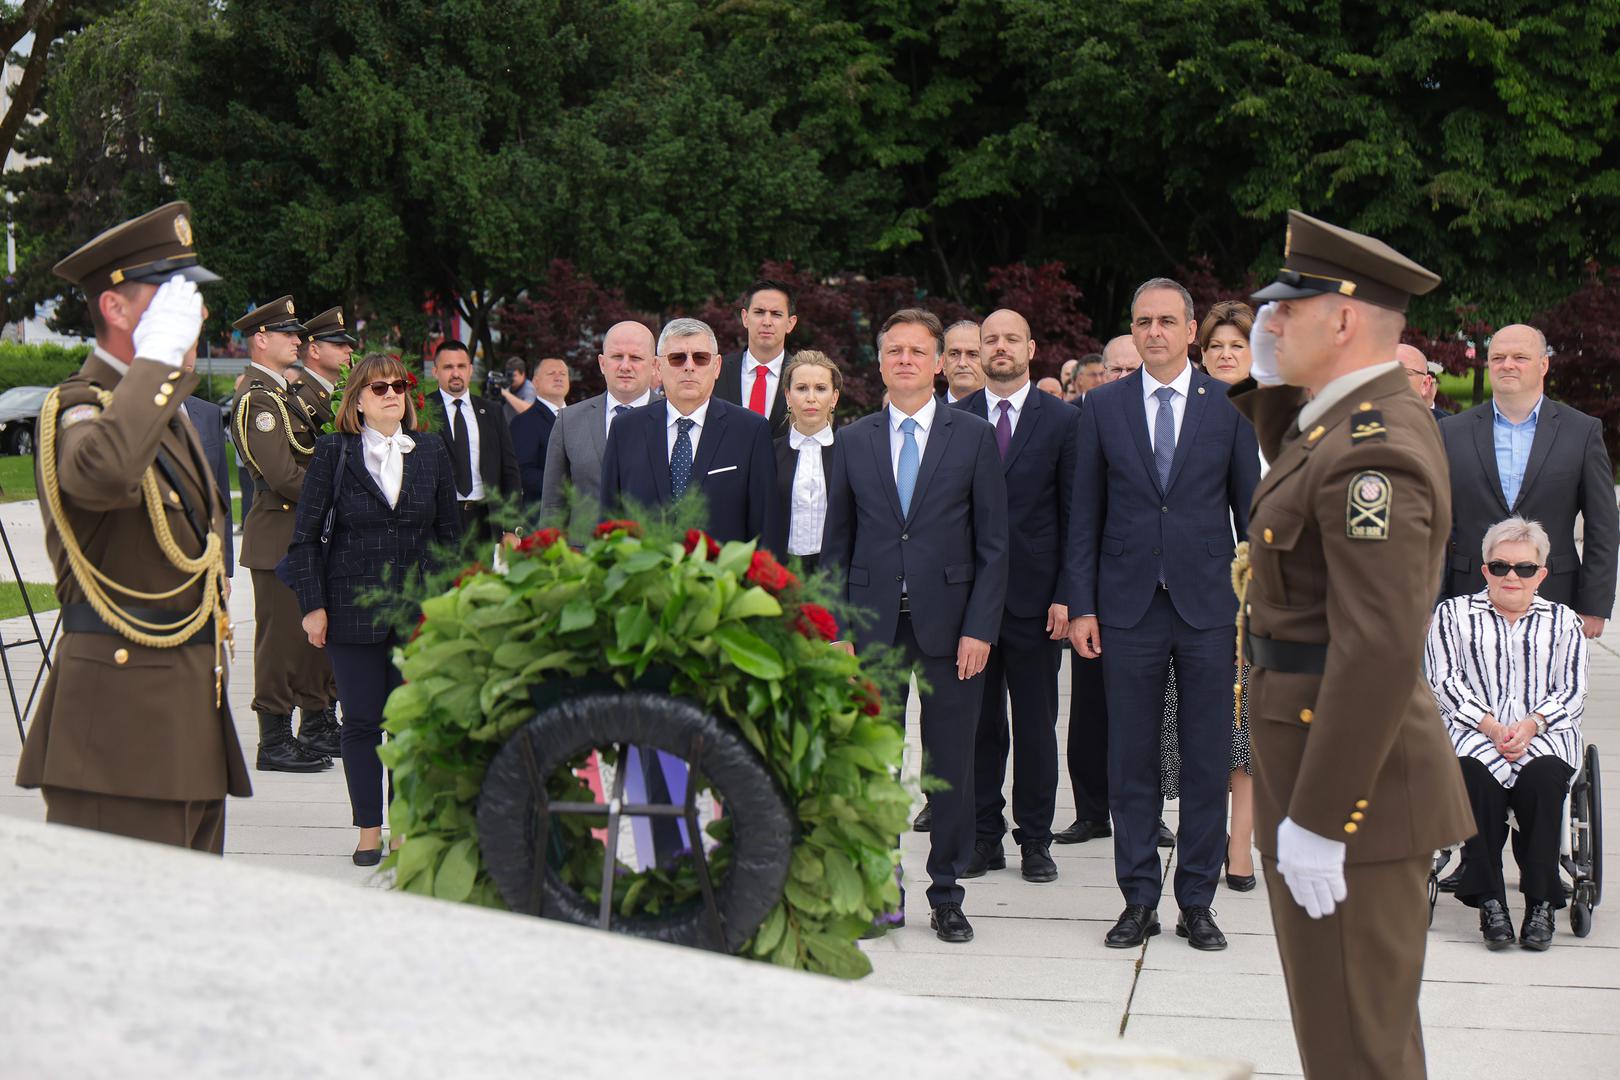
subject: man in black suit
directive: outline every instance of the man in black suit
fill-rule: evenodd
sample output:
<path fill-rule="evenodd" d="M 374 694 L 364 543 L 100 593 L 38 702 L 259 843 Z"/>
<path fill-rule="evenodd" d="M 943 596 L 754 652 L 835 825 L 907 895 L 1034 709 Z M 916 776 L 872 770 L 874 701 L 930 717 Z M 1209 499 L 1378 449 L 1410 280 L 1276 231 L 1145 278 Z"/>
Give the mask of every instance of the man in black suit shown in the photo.
<path fill-rule="evenodd" d="M 1160 796 L 1160 732 L 1169 662 L 1174 661 L 1178 686 L 1181 808 L 1174 893 L 1182 913 L 1176 931 L 1199 950 L 1227 947 L 1210 909 L 1223 860 L 1235 672 L 1232 634 L 1237 602 L 1229 580 L 1235 533 L 1246 534 L 1248 509 L 1258 479 L 1259 459 L 1254 430 L 1227 400 L 1224 385 L 1192 367 L 1187 354 L 1197 330 L 1190 294 L 1170 279 L 1157 278 L 1140 285 L 1132 302 L 1132 333 L 1143 368 L 1090 392 L 1081 416 L 1070 530 L 1071 642 L 1084 657 L 1102 656 L 1107 703 L 1109 808 L 1113 819 L 1116 877 L 1127 906 L 1104 942 L 1114 948 L 1138 947 L 1159 930 L 1157 911 L 1164 881 L 1157 849 Z"/>
<path fill-rule="evenodd" d="M 231 504 L 231 494 L 224 450 L 224 428 L 226 414 L 223 408 L 201 396 L 193 395 L 185 400 L 183 407 L 198 435 L 204 451 L 205 459 L 218 490 L 224 507 L 229 508 Z M 233 530 L 228 528 L 224 530 L 225 573 L 228 578 L 234 574 L 234 543 Z M 191 371 L 196 360 L 193 356 L 185 370 Z"/>
<path fill-rule="evenodd" d="M 706 499 L 707 530 L 718 543 L 775 536 L 776 494 L 775 457 L 768 423 L 754 413 L 712 396 L 720 367 L 717 343 L 711 328 L 700 320 L 681 318 L 668 323 L 659 338 L 657 359 L 666 398 L 629 412 L 613 422 L 608 434 L 601 475 L 601 504 L 605 513 L 668 508 L 690 491 L 701 491 Z"/>
<path fill-rule="evenodd" d="M 544 399 L 537 399 L 529 408 L 514 415 L 508 425 L 521 480 L 521 488 L 524 507 L 529 510 L 537 509 L 541 504 L 546 457 L 550 438 L 560 410 L 554 410 Z"/>
<path fill-rule="evenodd" d="M 1549 357 L 1544 335 L 1532 326 L 1512 325 L 1497 331 L 1487 346 L 1493 399 L 1441 422 L 1440 428 L 1448 457 L 1452 489 L 1453 529 L 1444 590 L 1446 598 L 1480 591 L 1482 541 L 1488 527 L 1511 514 L 1540 522 L 1551 540 L 1547 576 L 1537 592 L 1546 599 L 1572 607 L 1580 615 L 1587 638 L 1599 637 L 1612 610 L 1616 589 L 1617 541 L 1620 537 L 1612 470 L 1599 420 L 1543 396 Z M 1575 550 L 1574 527 L 1577 513 L 1584 518 L 1583 552 Z"/>
<path fill-rule="evenodd" d="M 932 793 L 933 823 L 928 863 L 931 924 L 942 941 L 970 942 L 974 932 L 962 910 L 964 891 L 958 882 L 972 857 L 974 838 L 973 735 L 984 694 L 983 672 L 1002 620 L 1009 568 L 1006 484 L 992 429 L 975 415 L 939 405 L 932 392 L 940 366 L 944 331 L 937 317 L 922 309 L 905 309 L 888 317 L 877 339 L 880 364 L 890 405 L 843 428 L 836 437 L 822 559 L 843 586 L 846 600 L 871 614 L 863 641 L 897 646 L 930 688 L 920 703 L 925 772 L 949 786 Z"/>
<path fill-rule="evenodd" d="M 785 283 L 770 279 L 760 279 L 749 286 L 740 318 L 748 335 L 748 348 L 725 357 L 714 396 L 767 418 L 772 435 L 785 433 L 787 409 L 785 391 L 781 378 L 786 356 L 786 339 L 797 324 L 795 297 L 791 288 Z"/>
<path fill-rule="evenodd" d="M 947 384 L 938 397 L 942 403 L 952 405 L 980 391 L 985 386 L 986 374 L 981 358 L 982 344 L 979 324 L 971 320 L 961 320 L 946 327 L 942 369 Z"/>
<path fill-rule="evenodd" d="M 974 856 L 965 878 L 1005 867 L 1003 784 L 1009 748 L 1014 752 L 1013 839 L 1020 847 L 1022 877 L 1035 883 L 1056 880 L 1057 868 L 1049 853 L 1058 777 L 1056 728 L 1059 666 L 1068 628 L 1066 553 L 1079 412 L 1067 403 L 1033 387 L 1029 369 L 1036 350 L 1027 321 L 1016 311 L 1001 309 L 988 316 L 981 327 L 985 388 L 956 403 L 954 407 L 988 420 L 992 426 L 1007 488 L 1010 561 L 1020 569 L 1009 581 L 1000 629 L 985 672 L 985 689 L 975 743 L 976 837 Z M 1007 713 L 1008 696 L 1013 714 L 1010 740 Z"/>
<path fill-rule="evenodd" d="M 511 532 L 512 523 L 498 510 L 492 515 L 489 504 L 493 500 L 517 501 L 522 495 L 521 477 L 510 432 L 498 405 L 469 392 L 473 366 L 466 344 L 449 338 L 440 342 L 434 354 L 433 368 L 439 391 L 426 397 L 434 431 L 442 436 L 450 456 L 465 533 L 470 536 L 486 535 L 493 540 Z"/>

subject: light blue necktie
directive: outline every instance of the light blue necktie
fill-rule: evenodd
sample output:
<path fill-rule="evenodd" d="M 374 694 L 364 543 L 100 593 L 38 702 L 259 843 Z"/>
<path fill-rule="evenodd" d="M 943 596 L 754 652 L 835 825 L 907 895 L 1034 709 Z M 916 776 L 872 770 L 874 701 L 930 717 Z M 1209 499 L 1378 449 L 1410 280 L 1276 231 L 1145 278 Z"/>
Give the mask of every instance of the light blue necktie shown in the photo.
<path fill-rule="evenodd" d="M 1162 490 L 1167 490 L 1175 449 L 1175 428 L 1172 401 L 1176 391 L 1170 387 L 1162 387 L 1155 392 L 1159 405 L 1155 422 L 1154 445 L 1154 458 Z"/>
<path fill-rule="evenodd" d="M 909 510 L 919 469 L 919 450 L 915 437 L 915 433 L 919 426 L 913 418 L 906 418 L 900 426 L 903 440 L 899 456 L 897 479 L 898 494 L 903 516 L 909 516 Z"/>
<path fill-rule="evenodd" d="M 670 472 L 671 490 L 674 500 L 683 496 L 691 480 L 693 468 L 693 453 L 689 432 L 696 425 L 694 420 L 683 417 L 676 420 L 678 433 L 670 460 Z"/>

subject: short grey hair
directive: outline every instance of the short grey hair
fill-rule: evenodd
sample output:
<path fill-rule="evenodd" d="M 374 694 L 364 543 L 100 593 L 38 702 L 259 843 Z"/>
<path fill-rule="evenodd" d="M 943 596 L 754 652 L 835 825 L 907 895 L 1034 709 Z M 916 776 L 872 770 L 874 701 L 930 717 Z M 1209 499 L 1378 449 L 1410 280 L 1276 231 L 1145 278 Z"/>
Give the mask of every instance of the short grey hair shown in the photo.
<path fill-rule="evenodd" d="M 665 355 L 665 345 L 670 340 L 698 336 L 706 336 L 714 352 L 719 352 L 717 339 L 711 327 L 700 319 L 682 317 L 672 320 L 663 327 L 656 344 L 656 353 L 660 356 Z"/>
<path fill-rule="evenodd" d="M 1544 356 L 1550 356 L 1549 347 L 1545 333 L 1539 328 L 1529 324 L 1513 324 L 1521 326 L 1532 331 L 1536 336 L 1538 342 L 1540 355 Z M 1486 342 L 1487 351 L 1494 341 L 1495 333 Z"/>
<path fill-rule="evenodd" d="M 1135 304 L 1145 292 L 1159 290 L 1170 290 L 1178 293 L 1182 298 L 1188 323 L 1192 323 L 1195 319 L 1193 298 L 1187 289 L 1175 280 L 1164 277 L 1157 277 L 1140 284 L 1133 295 L 1130 308 L 1134 319 Z"/>
<path fill-rule="evenodd" d="M 981 329 L 980 324 L 970 319 L 963 319 L 946 326 L 943 333 L 947 334 L 960 329 L 971 329 L 977 331 Z"/>
<path fill-rule="evenodd" d="M 1494 548 L 1503 543 L 1529 543 L 1534 547 L 1538 563 L 1545 565 L 1550 551 L 1550 539 L 1544 527 L 1538 522 L 1515 515 L 1497 523 L 1487 530 L 1482 543 L 1482 561 L 1489 561 Z"/>

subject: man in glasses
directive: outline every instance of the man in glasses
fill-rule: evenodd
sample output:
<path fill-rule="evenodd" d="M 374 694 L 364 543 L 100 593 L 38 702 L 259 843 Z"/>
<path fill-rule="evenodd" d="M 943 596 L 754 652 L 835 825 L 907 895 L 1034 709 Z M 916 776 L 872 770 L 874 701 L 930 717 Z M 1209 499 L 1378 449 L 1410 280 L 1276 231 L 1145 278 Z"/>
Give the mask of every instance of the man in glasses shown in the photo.
<path fill-rule="evenodd" d="M 706 502 L 705 530 L 718 542 L 751 540 L 774 534 L 773 521 L 776 510 L 775 456 L 769 422 L 758 413 L 713 396 L 722 363 L 713 329 L 700 320 L 683 318 L 668 323 L 660 335 L 656 353 L 666 399 L 621 415 L 609 428 L 603 460 L 600 495 L 603 513 L 657 511 L 670 507 L 689 493 L 701 493 Z"/>
<path fill-rule="evenodd" d="M 1131 335 L 1127 334 L 1112 338 L 1105 346 L 1103 354 L 1103 382 L 1112 382 L 1124 378 L 1142 366 L 1142 359 Z"/>
<path fill-rule="evenodd" d="M 1414 346 L 1403 343 L 1397 347 L 1396 358 L 1401 365 L 1413 390 L 1429 408 L 1437 422 L 1450 414 L 1435 404 L 1438 387 L 1436 376 L 1441 369 L 1439 365 L 1429 361 L 1421 351 Z"/>

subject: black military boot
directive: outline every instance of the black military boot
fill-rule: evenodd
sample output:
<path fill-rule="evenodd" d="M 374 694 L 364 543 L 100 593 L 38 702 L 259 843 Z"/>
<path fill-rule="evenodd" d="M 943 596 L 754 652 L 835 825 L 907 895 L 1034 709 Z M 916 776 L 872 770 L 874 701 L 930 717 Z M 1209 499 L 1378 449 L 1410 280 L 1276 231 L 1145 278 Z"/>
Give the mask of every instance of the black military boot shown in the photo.
<path fill-rule="evenodd" d="M 341 753 L 340 734 L 336 708 L 330 705 L 320 711 L 303 709 L 298 735 L 298 742 L 309 752 L 331 758 L 339 757 Z"/>
<path fill-rule="evenodd" d="M 304 773 L 321 771 L 331 766 L 330 759 L 308 752 L 293 738 L 290 715 L 278 715 L 260 712 L 258 716 L 260 731 L 260 738 L 256 762 L 256 770 Z"/>

